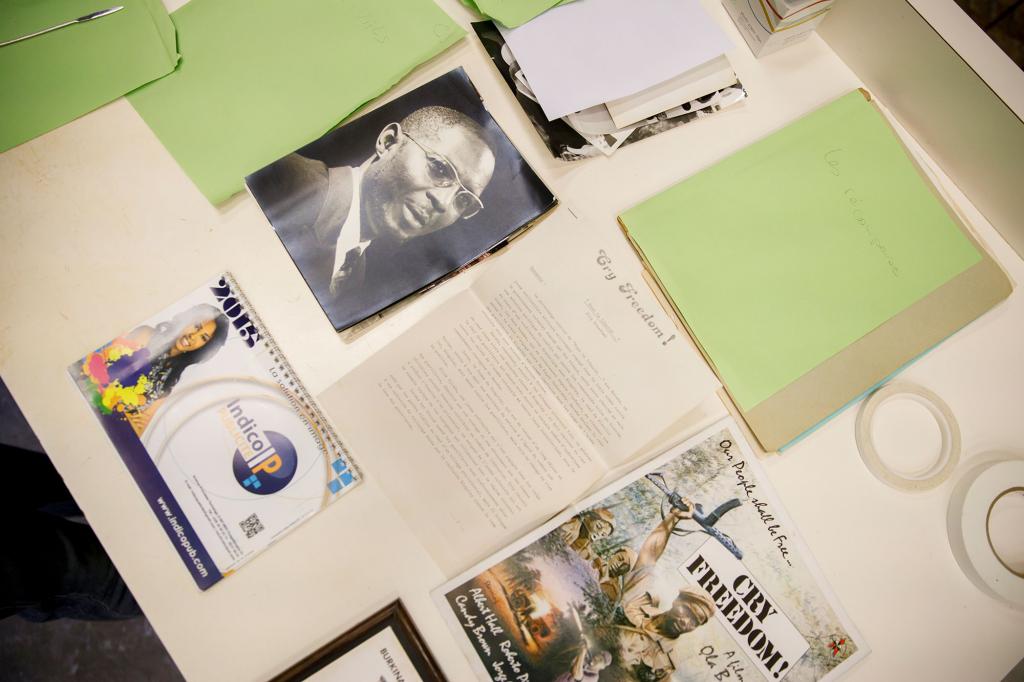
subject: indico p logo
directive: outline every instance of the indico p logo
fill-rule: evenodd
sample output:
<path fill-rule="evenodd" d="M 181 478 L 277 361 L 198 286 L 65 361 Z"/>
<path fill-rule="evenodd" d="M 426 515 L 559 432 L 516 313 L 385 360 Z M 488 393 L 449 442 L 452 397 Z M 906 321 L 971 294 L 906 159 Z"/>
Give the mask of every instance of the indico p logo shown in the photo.
<path fill-rule="evenodd" d="M 241 451 L 236 449 L 232 462 L 233 472 L 237 482 L 247 491 L 259 495 L 267 495 L 275 493 L 286 487 L 293 478 L 297 468 L 297 456 L 294 447 L 286 437 L 274 431 L 264 431 L 264 435 L 269 442 L 269 447 L 265 447 L 246 461 Z"/>

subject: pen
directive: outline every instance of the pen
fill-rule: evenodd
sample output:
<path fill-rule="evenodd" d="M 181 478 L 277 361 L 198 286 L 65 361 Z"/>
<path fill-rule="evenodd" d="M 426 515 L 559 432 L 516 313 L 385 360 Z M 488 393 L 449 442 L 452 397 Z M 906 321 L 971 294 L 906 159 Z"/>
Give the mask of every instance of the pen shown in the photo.
<path fill-rule="evenodd" d="M 124 9 L 123 5 L 96 11 L 95 11 L 72 20 L 61 23 L 29 34 L 23 35 L 7 41 L 0 42 L 0 47 L 2 47 L 44 34 L 53 31 L 72 25 L 82 23 L 110 15 Z"/>

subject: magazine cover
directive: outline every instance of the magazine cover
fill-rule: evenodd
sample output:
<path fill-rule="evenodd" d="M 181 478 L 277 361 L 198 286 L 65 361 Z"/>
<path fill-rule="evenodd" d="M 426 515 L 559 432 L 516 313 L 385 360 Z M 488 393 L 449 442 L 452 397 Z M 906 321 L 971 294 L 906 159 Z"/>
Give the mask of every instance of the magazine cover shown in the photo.
<path fill-rule="evenodd" d="M 387 103 L 247 177 L 247 185 L 336 330 L 348 328 L 448 276 L 507 242 L 554 207 L 556 200 L 487 111 L 469 77 L 460 67 Z"/>
<path fill-rule="evenodd" d="M 358 474 L 339 440 L 297 378 L 229 274 L 224 274 L 155 316 L 70 365 L 69 372 L 95 413 L 199 587 L 205 590 L 296 525 L 337 498 L 358 481 Z"/>
<path fill-rule="evenodd" d="M 435 591 L 434 598 L 481 680 L 528 682 L 648 682 L 654 680 L 783 680 L 800 682 L 833 678 L 866 654 L 868 649 L 831 593 L 733 420 L 720 422 L 591 497 L 503 551 Z"/>

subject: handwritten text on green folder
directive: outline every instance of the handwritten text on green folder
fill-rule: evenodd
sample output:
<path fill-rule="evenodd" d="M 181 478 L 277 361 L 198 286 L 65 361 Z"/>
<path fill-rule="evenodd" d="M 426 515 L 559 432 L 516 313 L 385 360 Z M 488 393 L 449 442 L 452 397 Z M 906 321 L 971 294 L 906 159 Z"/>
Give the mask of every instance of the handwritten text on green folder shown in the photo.
<path fill-rule="evenodd" d="M 981 259 L 922 179 L 884 119 L 856 90 L 621 215 L 622 221 L 743 410 L 749 410 Z"/>
<path fill-rule="evenodd" d="M 129 95 L 132 104 L 209 201 L 219 203 L 242 189 L 244 176 L 292 152 L 324 134 L 359 107 L 387 90 L 408 72 L 458 40 L 465 33 L 431 0 L 193 0 L 171 15 L 178 32 L 182 62 L 172 74 Z"/>
<path fill-rule="evenodd" d="M 0 41 L 32 33 L 108 7 L 122 5 L 123 10 L 102 18 L 67 27 L 0 48 L 0 152 L 8 149 L 64 124 L 172 71 L 178 60 L 173 24 L 160 0 L 0 0 Z"/>

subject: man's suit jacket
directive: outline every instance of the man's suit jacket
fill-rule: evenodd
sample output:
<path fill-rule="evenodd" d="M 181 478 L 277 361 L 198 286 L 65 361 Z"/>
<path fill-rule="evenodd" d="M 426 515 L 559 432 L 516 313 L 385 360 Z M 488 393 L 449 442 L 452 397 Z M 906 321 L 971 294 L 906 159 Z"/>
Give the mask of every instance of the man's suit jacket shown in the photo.
<path fill-rule="evenodd" d="M 330 171 L 324 162 L 295 154 L 291 154 L 246 178 L 247 183 L 318 301 L 337 330 L 342 330 L 376 313 L 422 286 L 414 275 L 397 260 L 399 246 L 383 239 L 374 239 L 349 266 L 348 274 L 332 288 L 337 240 L 343 229 L 356 229 L 345 223 L 350 203 L 340 197 L 350 195 L 332 184 Z M 314 229 L 318 219 L 331 229 L 318 237 Z"/>

